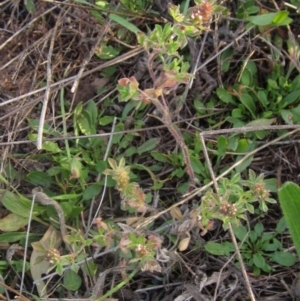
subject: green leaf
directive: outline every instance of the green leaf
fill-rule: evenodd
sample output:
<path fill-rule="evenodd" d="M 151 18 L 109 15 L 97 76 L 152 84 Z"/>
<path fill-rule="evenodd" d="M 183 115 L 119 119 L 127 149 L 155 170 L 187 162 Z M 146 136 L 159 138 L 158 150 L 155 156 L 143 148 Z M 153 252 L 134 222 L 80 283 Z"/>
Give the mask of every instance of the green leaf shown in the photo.
<path fill-rule="evenodd" d="M 5 242 L 10 243 L 18 241 L 25 238 L 26 237 L 26 233 L 24 232 L 8 232 L 10 233 L 6 233 L 0 234 L 0 243 Z"/>
<path fill-rule="evenodd" d="M 151 138 L 145 142 L 137 148 L 137 153 L 140 155 L 144 153 L 146 153 L 152 150 L 160 143 L 160 139 L 158 138 Z"/>
<path fill-rule="evenodd" d="M 110 45 L 105 45 L 96 49 L 95 54 L 98 58 L 105 60 L 113 59 L 114 58 L 118 55 L 119 55 L 120 51 L 119 49 Z"/>
<path fill-rule="evenodd" d="M 259 100 L 260 100 L 261 104 L 263 105 L 265 109 L 267 108 L 269 104 L 269 99 L 268 101 L 267 94 L 266 95 L 265 91 L 258 91 L 257 95 Z"/>
<path fill-rule="evenodd" d="M 255 107 L 256 109 L 254 102 L 252 98 L 249 94 L 243 94 L 239 96 L 239 98 L 241 102 L 248 110 L 252 115 L 253 118 L 255 118 Z"/>
<path fill-rule="evenodd" d="M 287 225 L 286 221 L 284 217 L 282 217 L 277 224 L 276 227 L 275 231 L 280 234 L 281 234 L 286 230 L 287 226 Z"/>
<path fill-rule="evenodd" d="M 300 199 L 300 188 L 294 183 L 290 182 L 286 182 L 279 191 L 279 199 L 282 210 L 293 241 L 297 251 L 297 252 L 300 257 Z"/>
<path fill-rule="evenodd" d="M 263 26 L 272 24 L 272 22 L 276 16 L 278 14 L 276 13 L 268 13 L 264 14 L 256 16 L 249 16 L 247 20 L 256 25 Z"/>
<path fill-rule="evenodd" d="M 276 118 L 273 118 L 269 119 L 257 119 L 250 122 L 245 125 L 246 126 L 250 127 L 251 126 L 268 126 L 274 123 L 275 121 L 276 123 Z"/>
<path fill-rule="evenodd" d="M 225 136 L 222 135 L 218 137 L 217 142 L 218 152 L 218 156 L 223 156 L 226 152 L 228 144 L 228 140 L 227 139 Z"/>
<path fill-rule="evenodd" d="M 221 70 L 224 72 L 227 72 L 229 70 L 230 66 L 231 60 L 234 54 L 234 52 L 233 48 L 229 48 L 223 52 L 220 57 L 221 66 Z"/>
<path fill-rule="evenodd" d="M 99 123 L 100 125 L 105 126 L 112 123 L 114 118 L 113 116 L 105 116 L 101 118 L 100 117 Z"/>
<path fill-rule="evenodd" d="M 25 0 L 24 2 L 26 9 L 30 14 L 34 15 L 36 12 L 36 8 L 33 0 Z"/>
<path fill-rule="evenodd" d="M 164 163 L 169 163 L 170 161 L 169 157 L 165 154 L 155 151 L 151 151 L 150 155 L 151 153 L 151 155 L 156 161 Z"/>
<path fill-rule="evenodd" d="M 248 22 L 249 21 L 254 24 L 260 26 L 272 25 L 281 26 L 290 24 L 292 21 L 292 19 L 288 17 L 288 12 L 286 11 L 278 11 L 280 12 L 272 13 L 268 13 L 256 16 L 252 16 L 248 18 Z"/>
<path fill-rule="evenodd" d="M 28 218 L 24 217 L 22 217 L 19 215 L 12 213 L 10 214 L 9 214 L 3 218 L 0 219 L 0 230 L 3 231 L 7 232 L 16 231 L 25 226 L 28 224 Z"/>
<path fill-rule="evenodd" d="M 213 242 L 209 242 L 205 244 L 205 250 L 209 253 L 213 255 L 222 256 L 228 256 L 232 250 L 232 247 L 230 247 L 230 244 L 222 244 Z"/>
<path fill-rule="evenodd" d="M 43 149 L 52 153 L 57 153 L 61 152 L 61 150 L 57 143 L 55 142 L 49 141 L 45 141 L 42 146 Z"/>
<path fill-rule="evenodd" d="M 68 269 L 64 274 L 63 278 L 63 282 L 65 287 L 67 290 L 76 291 L 80 288 L 82 281 L 80 276 L 71 269 Z"/>
<path fill-rule="evenodd" d="M 46 187 L 50 186 L 52 184 L 52 180 L 50 176 L 47 173 L 39 171 L 32 171 L 34 172 L 30 172 L 27 176 L 27 180 L 31 183 L 37 186 L 41 186 Z"/>
<path fill-rule="evenodd" d="M 130 31 L 136 34 L 136 33 L 140 31 L 136 26 L 128 21 L 122 17 L 118 15 L 114 14 L 110 14 L 109 17 L 112 20 L 117 23 L 121 25 Z"/>
<path fill-rule="evenodd" d="M 261 235 L 264 229 L 264 227 L 262 223 L 257 223 L 254 228 L 254 230 L 258 236 L 262 236 Z"/>
<path fill-rule="evenodd" d="M 279 26 L 287 25 L 291 23 L 292 21 L 292 19 L 288 17 L 288 14 L 290 14 L 286 11 L 281 11 L 277 12 L 277 13 L 275 17 L 272 21 L 273 24 Z"/>
<path fill-rule="evenodd" d="M 127 148 L 124 153 L 125 158 L 126 157 L 130 157 L 136 153 L 137 151 L 136 147 L 132 146 L 132 147 Z"/>
<path fill-rule="evenodd" d="M 239 227 L 234 227 L 233 230 L 236 237 L 237 237 L 239 241 L 243 241 L 246 237 L 247 235 L 248 237 L 248 232 L 246 228 L 243 226 L 237 226 Z"/>
<path fill-rule="evenodd" d="M 286 252 L 275 252 L 272 258 L 275 262 L 281 265 L 286 267 L 290 267 L 294 265 L 296 265 L 295 264 L 297 260 L 295 256 L 290 253 Z"/>
<path fill-rule="evenodd" d="M 94 197 L 95 197 L 100 193 L 102 186 L 100 183 L 96 183 L 94 184 L 93 184 L 87 187 L 85 191 L 83 193 L 83 199 L 86 200 L 90 200 Z"/>
<path fill-rule="evenodd" d="M 90 121 L 92 125 L 96 126 L 96 124 L 98 116 L 98 108 L 94 101 L 90 101 L 87 106 L 86 111 L 86 113 L 87 111 L 90 117 Z"/>
<path fill-rule="evenodd" d="M 95 167 L 97 172 L 100 173 L 102 173 L 107 167 L 107 162 L 105 161 L 101 161 L 103 160 L 99 161 L 96 163 L 96 167 Z"/>
<path fill-rule="evenodd" d="M 247 159 L 243 160 L 243 162 L 235 168 L 235 171 L 238 173 L 240 173 L 246 169 L 251 163 L 253 159 L 253 156 L 248 157 Z M 236 161 L 236 162 L 240 161 L 241 158 L 242 160 L 242 156 L 237 156 Z"/>
<path fill-rule="evenodd" d="M 204 166 L 199 159 L 200 158 L 197 158 L 193 156 L 191 156 L 190 159 L 192 168 L 195 173 L 198 174 L 205 176 L 205 168 Z"/>
<path fill-rule="evenodd" d="M 223 102 L 228 104 L 229 103 L 235 105 L 236 105 L 236 103 L 233 99 L 231 94 L 226 90 L 222 88 L 218 88 L 216 92 L 218 96 Z"/>
<path fill-rule="evenodd" d="M 259 268 L 263 268 L 264 267 L 266 263 L 264 258 L 261 254 L 257 254 L 257 253 L 253 255 L 253 261 L 255 265 Z"/>

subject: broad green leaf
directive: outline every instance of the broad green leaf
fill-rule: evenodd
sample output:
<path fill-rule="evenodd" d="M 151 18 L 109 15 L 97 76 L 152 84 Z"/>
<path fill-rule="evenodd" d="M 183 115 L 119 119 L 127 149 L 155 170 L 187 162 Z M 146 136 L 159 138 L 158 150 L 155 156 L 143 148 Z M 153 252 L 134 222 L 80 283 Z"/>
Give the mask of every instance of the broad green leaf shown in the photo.
<path fill-rule="evenodd" d="M 158 138 L 151 138 L 145 142 L 137 148 L 137 153 L 140 155 L 144 153 L 150 152 L 152 150 L 160 143 L 160 139 Z"/>
<path fill-rule="evenodd" d="M 132 146 L 132 147 L 127 148 L 124 153 L 125 158 L 126 157 L 130 157 L 136 153 L 137 151 L 136 147 Z"/>
<path fill-rule="evenodd" d="M 96 170 L 98 173 L 102 173 L 107 167 L 107 162 L 105 161 L 101 161 L 103 160 L 99 161 L 96 163 Z"/>
<path fill-rule="evenodd" d="M 107 60 L 115 58 L 120 53 L 120 49 L 117 48 L 110 45 L 105 45 L 101 47 L 96 49 L 95 51 L 95 55 L 99 58 L 103 60 Z"/>
<path fill-rule="evenodd" d="M 261 91 L 260 89 L 257 94 L 258 98 L 263 106 L 265 107 L 263 108 L 267 108 L 269 104 L 269 99 L 268 101 L 267 94 L 266 95 L 265 91 Z"/>
<path fill-rule="evenodd" d="M 242 163 L 238 165 L 235 169 L 236 172 L 239 173 L 240 173 L 246 169 L 251 163 L 253 159 L 253 156 L 251 156 L 246 159 L 242 161 Z M 243 157 L 241 156 L 237 156 L 236 161 L 236 162 L 240 161 Z"/>
<path fill-rule="evenodd" d="M 81 277 L 72 270 L 71 269 L 67 269 L 69 270 L 65 271 L 63 278 L 63 282 L 66 289 L 72 291 L 77 291 L 80 287 L 82 282 Z"/>
<path fill-rule="evenodd" d="M 36 12 L 36 8 L 33 0 L 25 0 L 24 2 L 26 9 L 30 14 L 34 15 Z"/>
<path fill-rule="evenodd" d="M 117 23 L 121 25 L 130 31 L 136 34 L 136 33 L 140 31 L 136 26 L 128 21 L 122 17 L 118 15 L 114 14 L 110 14 L 109 17 L 112 20 Z"/>
<path fill-rule="evenodd" d="M 232 56 L 233 58 L 234 52 L 233 48 L 229 48 L 223 52 L 220 57 L 221 64 L 221 69 L 223 72 L 227 72 L 228 71 L 230 67 L 231 60 Z"/>
<path fill-rule="evenodd" d="M 286 267 L 290 267 L 294 265 L 295 265 L 296 261 L 297 261 L 296 257 L 292 254 L 287 252 L 275 252 L 272 258 L 275 262 L 281 265 Z"/>
<path fill-rule="evenodd" d="M 77 194 L 73 193 L 71 194 L 65 194 L 56 196 L 52 196 L 52 199 L 57 200 L 69 200 L 78 199 L 81 195 L 82 194 Z"/>
<path fill-rule="evenodd" d="M 201 175 L 205 174 L 205 169 L 204 165 L 200 162 L 199 158 L 197 158 L 193 156 L 190 157 L 191 164 L 193 171 L 197 174 L 203 174 Z"/>
<path fill-rule="evenodd" d="M 285 108 L 285 107 L 290 105 L 294 103 L 295 102 L 299 102 L 300 98 L 300 90 L 295 90 L 297 91 L 294 91 L 290 93 L 286 96 L 284 97 L 282 101 L 281 108 Z"/>
<path fill-rule="evenodd" d="M 287 25 L 291 23 L 292 21 L 292 19 L 288 17 L 288 14 L 290 14 L 286 11 L 281 11 L 277 12 L 277 13 L 275 17 L 272 21 L 273 24 L 279 26 Z"/>
<path fill-rule="evenodd" d="M 226 152 L 228 144 L 228 140 L 227 139 L 225 136 L 222 135 L 218 137 L 217 142 L 218 152 L 218 156 L 223 156 Z"/>
<path fill-rule="evenodd" d="M 113 116 L 103 116 L 105 117 L 101 117 L 99 121 L 99 124 L 103 126 L 105 126 L 112 123 L 114 118 Z"/>
<path fill-rule="evenodd" d="M 96 184 L 93 184 L 87 187 L 85 191 L 83 193 L 83 199 L 86 200 L 91 200 L 92 198 L 97 196 L 100 192 L 102 187 L 103 186 L 98 183 L 94 183 Z"/>
<path fill-rule="evenodd" d="M 90 101 L 87 106 L 86 110 L 88 113 L 90 117 L 90 120 L 92 125 L 96 125 L 97 120 L 98 116 L 98 108 L 94 101 Z"/>
<path fill-rule="evenodd" d="M 209 253 L 213 255 L 223 256 L 227 255 L 228 256 L 232 250 L 228 244 L 222 244 L 213 242 L 209 242 L 205 244 L 205 250 Z"/>
<path fill-rule="evenodd" d="M 257 223 L 254 228 L 255 231 L 258 236 L 262 236 L 261 235 L 264 229 L 264 227 L 262 223 Z"/>
<path fill-rule="evenodd" d="M 255 112 L 256 108 L 254 102 L 252 98 L 249 94 L 243 94 L 239 96 L 239 98 L 241 102 L 248 110 L 252 115 L 253 118 L 255 118 Z"/>
<path fill-rule="evenodd" d="M 278 233 L 282 234 L 285 231 L 287 227 L 287 225 L 286 221 L 284 217 L 282 217 L 277 224 L 275 231 Z"/>
<path fill-rule="evenodd" d="M 239 241 L 243 241 L 246 237 L 248 234 L 248 233 L 247 229 L 243 226 L 237 226 L 239 227 L 235 227 L 233 228 L 235 236 L 237 237 Z"/>
<path fill-rule="evenodd" d="M 49 141 L 45 141 L 42 146 L 42 150 L 43 149 L 52 153 L 57 153 L 61 152 L 61 150 L 57 143 L 55 142 Z"/>
<path fill-rule="evenodd" d="M 37 186 L 41 186 L 46 187 L 50 186 L 52 184 L 52 180 L 50 176 L 45 172 L 37 171 L 32 171 L 34 172 L 30 172 L 27 176 L 27 180 L 31 183 Z"/>
<path fill-rule="evenodd" d="M 254 24 L 259 26 L 263 26 L 272 24 L 273 19 L 276 17 L 277 13 L 268 13 L 264 14 L 255 16 L 249 16 L 247 20 Z"/>
<path fill-rule="evenodd" d="M 169 157 L 165 154 L 155 151 L 151 151 L 150 155 L 151 153 L 151 155 L 156 161 L 164 163 L 169 163 L 170 161 Z"/>
<path fill-rule="evenodd" d="M 260 26 L 272 25 L 281 26 L 290 24 L 292 21 L 292 19 L 288 17 L 288 12 L 284 11 L 278 11 L 280 12 L 272 13 L 268 13 L 256 16 L 252 16 L 248 18 L 248 22 L 249 21 L 254 24 Z"/>
<path fill-rule="evenodd" d="M 253 261 L 255 265 L 259 268 L 263 268 L 264 267 L 266 263 L 264 257 L 260 254 L 254 254 L 253 257 Z"/>
<path fill-rule="evenodd" d="M 6 233 L 0 234 L 0 243 L 5 242 L 10 243 L 18 241 L 25 238 L 26 237 L 26 233 L 24 232 L 8 232 L 10 233 Z"/>
<path fill-rule="evenodd" d="M 257 119 L 250 122 L 245 125 L 246 126 L 248 127 L 253 126 L 268 126 L 274 123 L 275 121 L 276 123 L 276 118 L 273 118 L 269 119 Z"/>
<path fill-rule="evenodd" d="M 279 199 L 282 210 L 288 227 L 293 241 L 297 251 L 297 252 L 300 257 L 300 199 L 300 190 L 299 186 L 294 183 L 290 182 L 286 182 L 279 191 Z"/>
<path fill-rule="evenodd" d="M 236 103 L 232 97 L 232 95 L 226 90 L 222 88 L 218 88 L 217 91 L 216 90 L 218 96 L 223 102 L 228 104 L 229 103 L 235 105 L 236 105 Z"/>
<path fill-rule="evenodd" d="M 3 218 L 0 219 L 0 230 L 6 232 L 16 231 L 25 226 L 28 224 L 28 218 L 24 217 L 22 217 L 19 215 L 12 213 L 10 214 L 9 214 Z"/>

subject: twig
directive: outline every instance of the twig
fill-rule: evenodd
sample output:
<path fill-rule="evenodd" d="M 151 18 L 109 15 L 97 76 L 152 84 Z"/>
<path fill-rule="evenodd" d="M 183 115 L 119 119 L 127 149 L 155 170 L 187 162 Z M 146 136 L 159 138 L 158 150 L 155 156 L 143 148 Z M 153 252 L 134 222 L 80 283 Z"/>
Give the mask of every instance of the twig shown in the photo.
<path fill-rule="evenodd" d="M 54 28 L 52 37 L 51 38 L 50 45 L 47 58 L 47 82 L 44 99 L 40 116 L 38 132 L 37 139 L 37 148 L 38 150 L 42 149 L 42 139 L 44 128 L 45 117 L 49 99 L 50 95 L 51 86 L 52 78 L 52 66 L 51 66 L 53 50 L 58 26 L 61 22 L 61 13 L 56 23 Z"/>

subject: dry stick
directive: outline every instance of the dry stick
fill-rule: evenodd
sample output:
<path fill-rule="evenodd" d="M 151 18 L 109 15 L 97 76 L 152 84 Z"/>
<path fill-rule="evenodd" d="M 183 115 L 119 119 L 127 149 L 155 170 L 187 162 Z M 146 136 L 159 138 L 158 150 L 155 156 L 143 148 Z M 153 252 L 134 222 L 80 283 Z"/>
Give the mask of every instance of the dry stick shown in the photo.
<path fill-rule="evenodd" d="M 242 257 L 235 237 L 232 227 L 231 223 L 229 223 L 229 230 L 231 237 L 233 243 L 238 257 L 239 262 L 241 266 L 242 274 L 243 274 L 247 289 L 249 294 L 252 301 L 256 300 L 250 283 Z M 219 189 L 218 184 L 215 176 L 207 150 L 203 135 L 200 132 L 200 139 L 203 149 L 204 157 L 206 161 L 209 170 L 213 183 L 216 192 L 218 195 Z"/>
<path fill-rule="evenodd" d="M 255 131 L 264 130 L 276 130 L 295 129 L 300 129 L 300 125 L 269 125 L 267 126 L 245 126 L 237 128 L 225 129 L 217 130 L 203 131 L 201 134 L 204 136 L 215 135 L 231 133 L 243 133 Z"/>
<path fill-rule="evenodd" d="M 213 185 L 213 181 L 211 181 L 211 182 L 191 192 L 186 194 L 182 200 L 166 209 L 160 212 L 154 216 L 149 217 L 137 226 L 137 229 L 146 227 L 149 224 L 162 215 L 170 211 L 171 209 L 183 204 L 190 200 L 194 197 L 199 195 L 200 193 L 208 188 Z M 290 132 L 282 135 L 279 137 L 252 151 L 245 155 L 242 159 L 235 163 L 229 168 L 216 178 L 216 182 L 217 181 L 225 176 L 229 173 L 236 167 L 238 166 L 248 158 L 263 149 L 283 139 L 300 131 L 300 127 L 298 126 L 297 128 Z M 205 134 L 205 132 L 202 133 Z M 254 130 L 249 130 L 252 131 Z"/>
<path fill-rule="evenodd" d="M 45 94 L 41 112 L 40 116 L 38 132 L 37 139 L 37 148 L 38 150 L 42 149 L 42 139 L 44 127 L 45 119 L 46 112 L 50 95 L 52 76 L 52 66 L 51 66 L 53 50 L 58 26 L 61 22 L 61 16 L 60 14 L 59 18 L 56 23 L 54 28 L 52 37 L 51 38 L 50 45 L 47 58 L 47 82 Z"/>

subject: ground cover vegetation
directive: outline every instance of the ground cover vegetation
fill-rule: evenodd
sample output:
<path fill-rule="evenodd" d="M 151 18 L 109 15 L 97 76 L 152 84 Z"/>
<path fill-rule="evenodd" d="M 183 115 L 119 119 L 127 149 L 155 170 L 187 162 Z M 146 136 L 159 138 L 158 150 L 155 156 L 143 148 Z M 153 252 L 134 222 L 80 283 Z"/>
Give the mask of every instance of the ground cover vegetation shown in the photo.
<path fill-rule="evenodd" d="M 236 1 L 184 0 L 54 1 L 15 0 L 0 2 L 0 98 L 1 163 L 0 242 L 0 296 L 4 301 L 17 296 L 21 301 L 66 298 L 85 300 L 173 300 L 298 300 L 300 293 L 298 277 L 300 245 L 299 164 L 300 81 L 299 46 L 299 4 L 296 0 L 282 1 Z"/>

